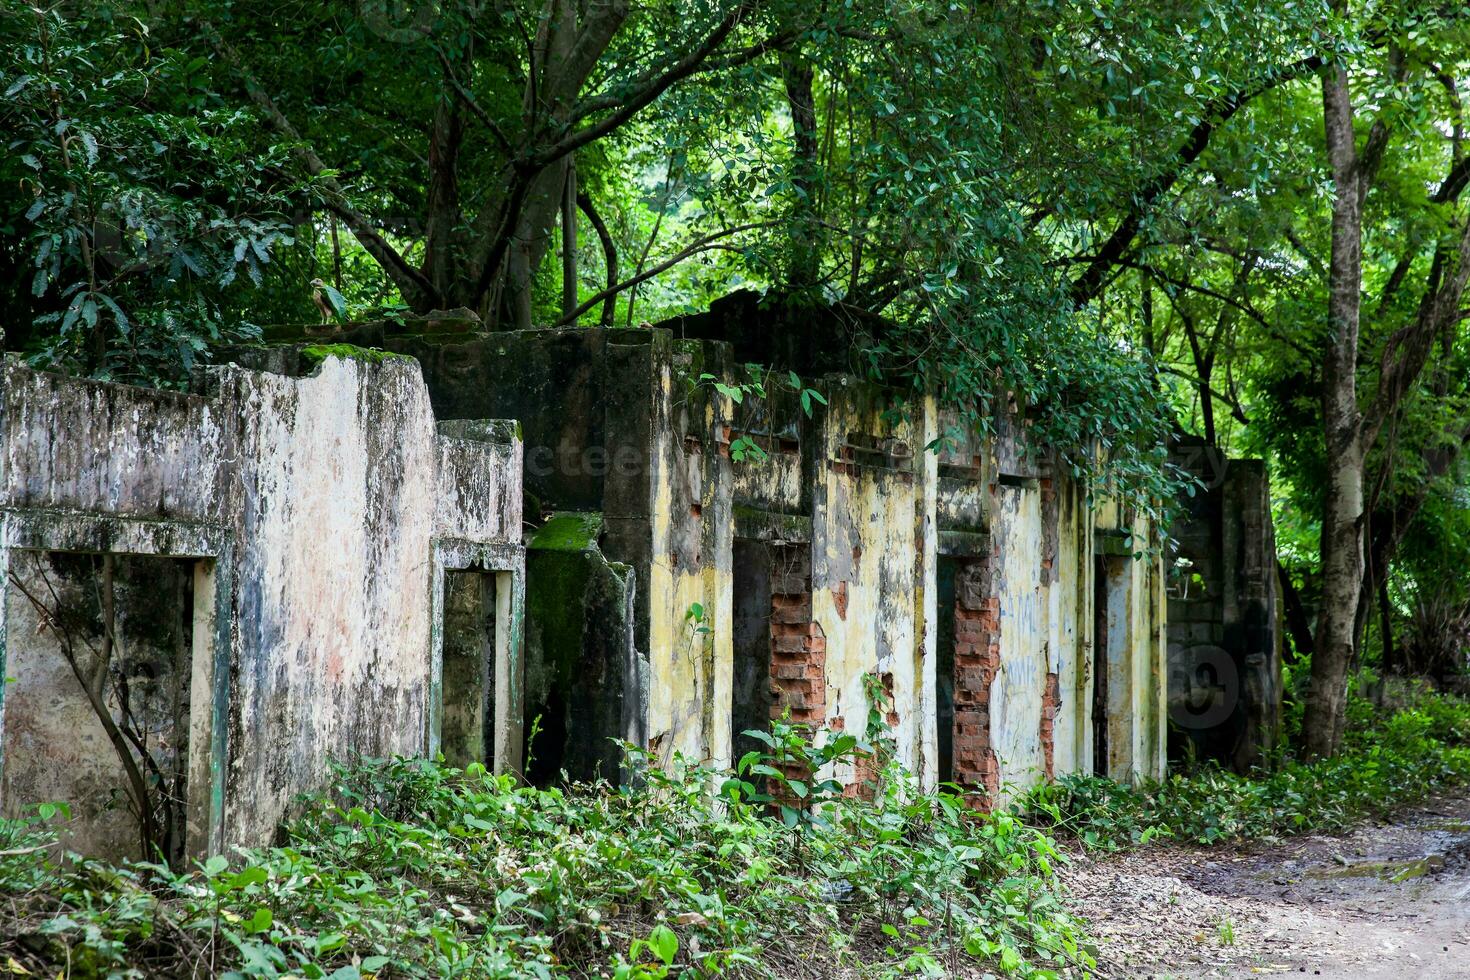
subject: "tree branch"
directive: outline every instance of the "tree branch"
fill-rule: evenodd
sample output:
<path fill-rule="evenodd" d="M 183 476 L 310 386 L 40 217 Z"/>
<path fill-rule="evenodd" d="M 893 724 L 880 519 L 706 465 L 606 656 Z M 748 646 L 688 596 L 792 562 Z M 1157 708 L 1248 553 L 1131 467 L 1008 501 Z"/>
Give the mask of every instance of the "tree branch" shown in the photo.
<path fill-rule="evenodd" d="M 1124 255 L 1141 227 L 1144 216 L 1193 164 L 1203 152 L 1216 131 L 1251 100 L 1281 85 L 1317 72 L 1324 63 L 1321 56 L 1310 56 L 1284 66 L 1253 87 L 1236 91 L 1213 99 L 1174 157 L 1174 165 L 1143 184 L 1134 195 L 1131 207 L 1120 223 L 1089 262 L 1086 270 L 1068 289 L 1073 306 L 1081 307 L 1098 295 L 1109 271 Z"/>
<path fill-rule="evenodd" d="M 738 225 L 700 238 L 672 256 L 621 283 L 608 287 L 588 299 L 553 325 L 558 327 L 572 324 L 582 315 L 607 299 L 622 291 L 637 285 L 669 269 L 688 258 L 703 251 L 730 247 L 718 243 L 723 239 L 742 232 L 778 224 L 774 219 Z"/>
<path fill-rule="evenodd" d="M 330 210 L 345 222 L 364 247 L 400 287 L 421 291 L 425 296 L 434 297 L 433 285 L 377 232 L 370 221 L 347 202 L 345 192 L 335 178 L 324 175 L 328 168 L 276 105 L 254 76 L 244 65 L 237 51 L 223 38 L 208 20 L 200 20 L 201 24 L 216 51 L 241 77 L 249 96 L 272 126 L 294 142 L 293 153 L 312 176 L 319 178 L 331 195 L 325 202 Z"/>
<path fill-rule="evenodd" d="M 579 191 L 577 195 L 577 205 L 587 217 L 598 237 L 603 250 L 606 273 L 607 290 L 613 290 L 618 280 L 618 255 L 616 246 L 607 226 L 587 192 Z M 614 321 L 616 305 L 615 293 L 609 295 L 603 307 L 600 323 L 601 327 L 611 327 Z"/>
<path fill-rule="evenodd" d="M 567 133 L 555 142 L 533 153 L 517 164 L 525 169 L 537 171 L 618 129 L 672 86 L 695 73 L 708 58 L 724 41 L 748 12 L 751 3 L 743 1 L 732 10 L 699 45 L 672 64 L 668 69 L 625 98 L 614 111 L 598 122 Z M 573 109 L 574 119 L 579 110 Z"/>
<path fill-rule="evenodd" d="M 447 55 L 436 45 L 433 49 L 442 66 L 446 79 L 454 90 L 463 104 L 489 131 L 505 155 L 510 158 L 516 154 L 514 148 L 500 127 L 478 102 L 473 95 L 459 80 Z"/>

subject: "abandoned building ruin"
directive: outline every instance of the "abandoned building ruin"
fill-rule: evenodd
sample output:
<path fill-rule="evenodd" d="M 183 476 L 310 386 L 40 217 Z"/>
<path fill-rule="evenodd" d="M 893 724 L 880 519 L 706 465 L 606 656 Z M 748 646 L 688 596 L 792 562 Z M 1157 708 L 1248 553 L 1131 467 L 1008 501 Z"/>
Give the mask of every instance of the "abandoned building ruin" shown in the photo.
<path fill-rule="evenodd" d="M 273 333 L 271 344 L 232 351 L 183 394 L 66 378 L 4 365 L 0 538 L 4 687 L 0 708 L 0 812 L 11 817 L 53 800 L 72 806 L 69 847 L 110 856 L 138 856 L 140 819 L 126 790 L 139 772 L 161 788 L 154 835 L 184 855 L 267 841 L 297 795 L 325 784 L 329 761 L 404 753 L 522 773 L 531 781 L 622 779 L 620 742 L 725 767 L 750 746 L 744 733 L 780 717 L 826 729 L 860 729 L 876 708 L 891 727 L 898 757 L 927 786 L 953 781 L 988 803 L 1062 772 L 1094 772 L 1133 781 L 1164 774 L 1171 698 L 1166 564 L 1157 530 L 1111 501 L 1088 498 L 1045 447 L 1028 446 L 1021 412 L 1001 413 L 993 438 L 966 435 L 949 411 L 860 382 L 815 341 L 793 344 L 757 311 L 717 307 L 654 329 L 551 329 L 490 333 L 454 319 L 358 324 L 330 347 Z M 813 399 L 785 384 L 737 401 L 711 382 L 739 383 L 748 361 L 799 372 Z M 857 789 L 864 772 L 835 774 Z"/>
<path fill-rule="evenodd" d="M 1197 439 L 1179 439 L 1171 448 L 1171 460 L 1197 480 L 1198 491 L 1184 501 L 1184 513 L 1174 522 L 1175 556 L 1168 606 L 1171 735 L 1169 749 L 1170 760 L 1212 759 L 1241 772 L 1268 763 L 1277 746 L 1281 726 L 1282 628 L 1268 478 L 1262 459 L 1228 459 L 1220 450 Z"/>

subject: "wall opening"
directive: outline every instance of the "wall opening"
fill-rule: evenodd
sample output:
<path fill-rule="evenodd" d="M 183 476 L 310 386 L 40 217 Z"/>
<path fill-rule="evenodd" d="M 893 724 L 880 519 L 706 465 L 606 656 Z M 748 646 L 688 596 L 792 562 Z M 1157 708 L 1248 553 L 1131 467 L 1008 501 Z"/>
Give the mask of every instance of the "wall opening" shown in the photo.
<path fill-rule="evenodd" d="M 769 729 L 773 702 L 771 686 L 772 632 L 771 549 L 765 542 L 737 538 L 733 544 L 732 574 L 733 613 L 732 634 L 733 659 L 732 674 L 731 760 L 738 762 L 746 753 L 763 749 L 762 742 L 743 733 L 750 730 L 763 731 Z"/>
<path fill-rule="evenodd" d="M 953 616 L 953 711 L 951 764 L 953 781 L 981 794 L 984 802 L 992 801 L 999 789 L 999 766 L 991 735 L 991 687 L 1000 666 L 999 600 L 993 593 L 990 562 L 983 558 L 954 561 L 954 600 L 948 604 Z"/>
<path fill-rule="evenodd" d="M 631 565 L 608 561 L 599 545 L 603 519 L 600 513 L 557 514 L 530 538 L 526 554 L 523 717 L 525 776 L 534 785 L 545 786 L 560 782 L 620 781 L 625 775 L 619 740 L 646 745 L 647 652 L 639 650 L 634 642 L 637 623 L 635 608 L 637 578 Z"/>
<path fill-rule="evenodd" d="M 938 770 L 937 777 L 939 782 L 951 782 L 955 779 L 953 754 L 954 748 L 955 700 L 955 616 L 956 574 L 960 561 L 953 557 L 940 555 L 937 562 L 937 618 L 935 679 L 936 683 L 935 702 Z"/>
<path fill-rule="evenodd" d="M 1126 683 L 1126 673 L 1119 673 L 1126 653 L 1127 628 L 1126 621 L 1126 559 L 1115 555 L 1098 554 L 1095 558 L 1093 614 L 1094 618 L 1092 670 L 1092 717 L 1094 744 L 1093 771 L 1097 776 L 1112 776 L 1112 746 L 1113 697 L 1112 684 L 1121 679 Z"/>
<path fill-rule="evenodd" d="M 6 594 L 6 690 L 0 746 L 3 750 L 2 813 L 15 818 L 45 803 L 66 803 L 70 813 L 63 835 L 67 848 L 111 859 L 143 859 L 181 866 L 187 855 L 204 850 L 209 792 L 208 735 L 212 701 L 213 561 L 193 558 L 13 550 L 10 554 Z M 191 722 L 202 737 L 191 738 Z"/>
<path fill-rule="evenodd" d="M 440 750 L 448 764 L 462 768 L 474 762 L 495 769 L 496 687 L 501 636 L 498 595 L 498 574 L 471 570 L 445 571 L 442 632 L 442 702 Z"/>
<path fill-rule="evenodd" d="M 770 676 L 771 718 L 788 716 L 791 722 L 819 729 L 826 723 L 826 656 L 825 633 L 813 617 L 811 547 L 804 543 L 782 543 L 770 545 L 770 591 L 771 595 L 770 632 Z"/>

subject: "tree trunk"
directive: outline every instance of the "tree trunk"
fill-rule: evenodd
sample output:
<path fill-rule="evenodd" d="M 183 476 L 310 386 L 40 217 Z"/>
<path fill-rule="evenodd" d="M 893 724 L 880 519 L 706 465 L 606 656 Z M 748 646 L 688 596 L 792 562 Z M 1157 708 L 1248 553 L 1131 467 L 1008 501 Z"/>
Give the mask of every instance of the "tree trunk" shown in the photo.
<path fill-rule="evenodd" d="M 1396 659 L 1393 632 L 1392 609 L 1386 576 L 1378 582 L 1379 619 L 1382 650 L 1380 667 L 1382 674 L 1387 675 L 1394 672 Z"/>
<path fill-rule="evenodd" d="M 1347 673 L 1353 656 L 1355 623 L 1362 581 L 1361 522 L 1363 507 L 1364 448 L 1356 385 L 1361 283 L 1361 197 L 1347 71 L 1340 63 L 1325 69 L 1322 81 L 1326 145 L 1334 183 L 1328 312 L 1329 332 L 1323 365 L 1322 407 L 1327 467 L 1321 528 L 1322 595 L 1312 667 L 1312 686 L 1304 720 L 1305 752 L 1310 759 L 1332 756 L 1340 745 L 1345 713 Z"/>
<path fill-rule="evenodd" d="M 791 52 L 781 58 L 782 76 L 793 128 L 792 181 L 796 197 L 794 206 L 795 220 L 791 235 L 791 250 L 788 287 L 793 292 L 812 289 L 818 284 L 820 276 L 818 177 L 819 167 L 813 66 L 798 52 Z"/>
<path fill-rule="evenodd" d="M 578 302 L 577 250 L 577 177 L 574 159 L 567 167 L 561 215 L 562 247 L 562 317 L 570 316 L 576 309 Z"/>
<path fill-rule="evenodd" d="M 463 276 L 454 238 L 461 211 L 457 167 L 463 136 L 463 128 L 458 99 L 447 87 L 436 104 L 428 154 L 429 181 L 426 204 L 425 245 L 422 270 L 435 295 L 423 297 L 432 306 L 445 305 Z"/>

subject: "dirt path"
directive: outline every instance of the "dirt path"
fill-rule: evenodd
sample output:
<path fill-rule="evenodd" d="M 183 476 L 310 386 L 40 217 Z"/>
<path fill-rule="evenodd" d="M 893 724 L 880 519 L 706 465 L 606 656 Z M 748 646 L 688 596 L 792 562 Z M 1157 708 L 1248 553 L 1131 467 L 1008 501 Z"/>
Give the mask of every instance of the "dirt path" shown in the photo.
<path fill-rule="evenodd" d="M 1362 978 L 1470 978 L 1470 795 L 1436 798 L 1386 824 L 1367 826 L 1343 838 L 1313 836 L 1236 848 L 1156 848 L 1141 854 L 1095 860 L 1081 857 L 1065 873 L 1079 911 L 1088 916 L 1101 943 L 1097 959 L 1106 977 L 1203 978 L 1296 974 L 1343 980 Z"/>

